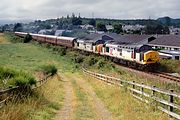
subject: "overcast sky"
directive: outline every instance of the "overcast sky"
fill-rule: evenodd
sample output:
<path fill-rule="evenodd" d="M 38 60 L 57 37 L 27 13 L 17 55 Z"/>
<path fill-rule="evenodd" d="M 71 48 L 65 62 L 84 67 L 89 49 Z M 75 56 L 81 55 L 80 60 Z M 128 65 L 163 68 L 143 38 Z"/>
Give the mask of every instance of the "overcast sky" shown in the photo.
<path fill-rule="evenodd" d="M 29 20 L 53 18 L 62 17 L 60 16 L 65 16 L 68 14 L 72 15 L 70 14 L 73 12 L 76 14 L 80 13 L 82 17 L 93 17 L 92 13 L 94 13 L 94 17 L 99 18 L 108 18 L 127 19 L 148 18 L 150 17 L 155 19 L 159 17 L 165 16 L 169 16 L 175 18 L 180 18 L 180 0 L 1 0 L 0 7 L 0 20 Z"/>

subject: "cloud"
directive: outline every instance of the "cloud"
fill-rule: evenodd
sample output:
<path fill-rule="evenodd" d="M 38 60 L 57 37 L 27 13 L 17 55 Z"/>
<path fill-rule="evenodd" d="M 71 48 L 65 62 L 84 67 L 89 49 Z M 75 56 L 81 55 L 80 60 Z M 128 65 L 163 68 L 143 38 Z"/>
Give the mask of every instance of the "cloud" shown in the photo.
<path fill-rule="evenodd" d="M 17 19 L 15 20 L 24 19 L 37 19 L 56 18 L 62 16 L 67 16 L 65 15 L 70 14 L 73 12 L 77 14 L 81 12 L 81 16 L 88 17 L 92 17 L 93 12 L 95 17 L 108 18 L 129 19 L 146 18 L 156 18 L 164 16 L 168 16 L 176 18 L 180 17 L 179 11 L 180 13 L 180 4 L 179 0 L 158 0 L 154 1 L 150 0 L 1 0 L 0 9 L 0 19 Z"/>

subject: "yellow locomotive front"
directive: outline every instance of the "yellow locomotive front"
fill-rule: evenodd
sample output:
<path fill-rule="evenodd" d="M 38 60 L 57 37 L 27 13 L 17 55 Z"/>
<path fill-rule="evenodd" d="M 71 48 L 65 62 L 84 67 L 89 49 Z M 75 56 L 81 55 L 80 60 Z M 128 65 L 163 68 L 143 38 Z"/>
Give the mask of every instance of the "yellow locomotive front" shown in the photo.
<path fill-rule="evenodd" d="M 158 52 L 156 51 L 150 50 L 152 51 L 148 51 L 144 53 L 144 57 L 143 64 L 154 64 L 158 62 L 159 62 L 160 58 Z"/>

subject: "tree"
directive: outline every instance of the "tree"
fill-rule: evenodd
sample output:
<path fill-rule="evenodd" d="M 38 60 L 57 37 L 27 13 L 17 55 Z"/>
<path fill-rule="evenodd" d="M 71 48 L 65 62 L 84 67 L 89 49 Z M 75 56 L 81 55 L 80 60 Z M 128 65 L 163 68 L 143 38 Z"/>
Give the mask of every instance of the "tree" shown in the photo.
<path fill-rule="evenodd" d="M 21 31 L 23 31 L 23 27 L 21 23 L 16 23 L 18 24 L 15 24 L 13 31 L 23 32 Z"/>
<path fill-rule="evenodd" d="M 98 31 L 102 31 L 107 32 L 107 30 L 105 24 L 101 23 L 97 23 L 97 29 Z"/>
<path fill-rule="evenodd" d="M 24 39 L 24 43 L 27 43 L 31 41 L 32 40 L 32 36 L 28 33 L 25 37 Z"/>
<path fill-rule="evenodd" d="M 123 30 L 122 29 L 122 25 L 120 24 L 114 24 L 113 27 L 114 27 L 113 32 L 118 33 L 116 34 L 120 34 Z"/>
<path fill-rule="evenodd" d="M 148 34 L 169 34 L 170 32 L 168 26 L 163 26 L 159 24 L 160 25 L 148 25 L 145 29 L 145 33 Z"/>
<path fill-rule="evenodd" d="M 95 27 L 96 25 L 96 20 L 95 19 L 91 19 L 88 24 L 91 25 Z"/>

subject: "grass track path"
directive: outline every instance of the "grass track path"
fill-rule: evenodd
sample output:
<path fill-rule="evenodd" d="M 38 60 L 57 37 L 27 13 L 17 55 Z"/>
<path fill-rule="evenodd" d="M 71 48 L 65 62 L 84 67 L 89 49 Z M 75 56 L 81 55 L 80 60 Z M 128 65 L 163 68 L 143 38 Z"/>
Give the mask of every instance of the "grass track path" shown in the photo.
<path fill-rule="evenodd" d="M 80 75 L 74 75 L 72 76 L 75 81 L 76 79 L 77 84 L 83 89 L 85 90 L 83 91 L 86 91 L 88 95 L 92 98 L 92 102 L 93 106 L 92 106 L 96 114 L 97 118 L 97 120 L 113 120 L 112 114 L 109 112 L 101 100 L 97 96 L 90 84 L 86 81 L 84 76 Z"/>
<path fill-rule="evenodd" d="M 55 119 L 53 120 L 70 120 L 74 119 L 72 118 L 73 116 L 74 104 L 73 104 L 76 99 L 74 93 L 72 85 L 70 81 L 64 76 L 60 78 L 64 81 L 65 96 L 64 103 L 64 104 L 63 108 L 59 111 L 55 117 Z"/>

